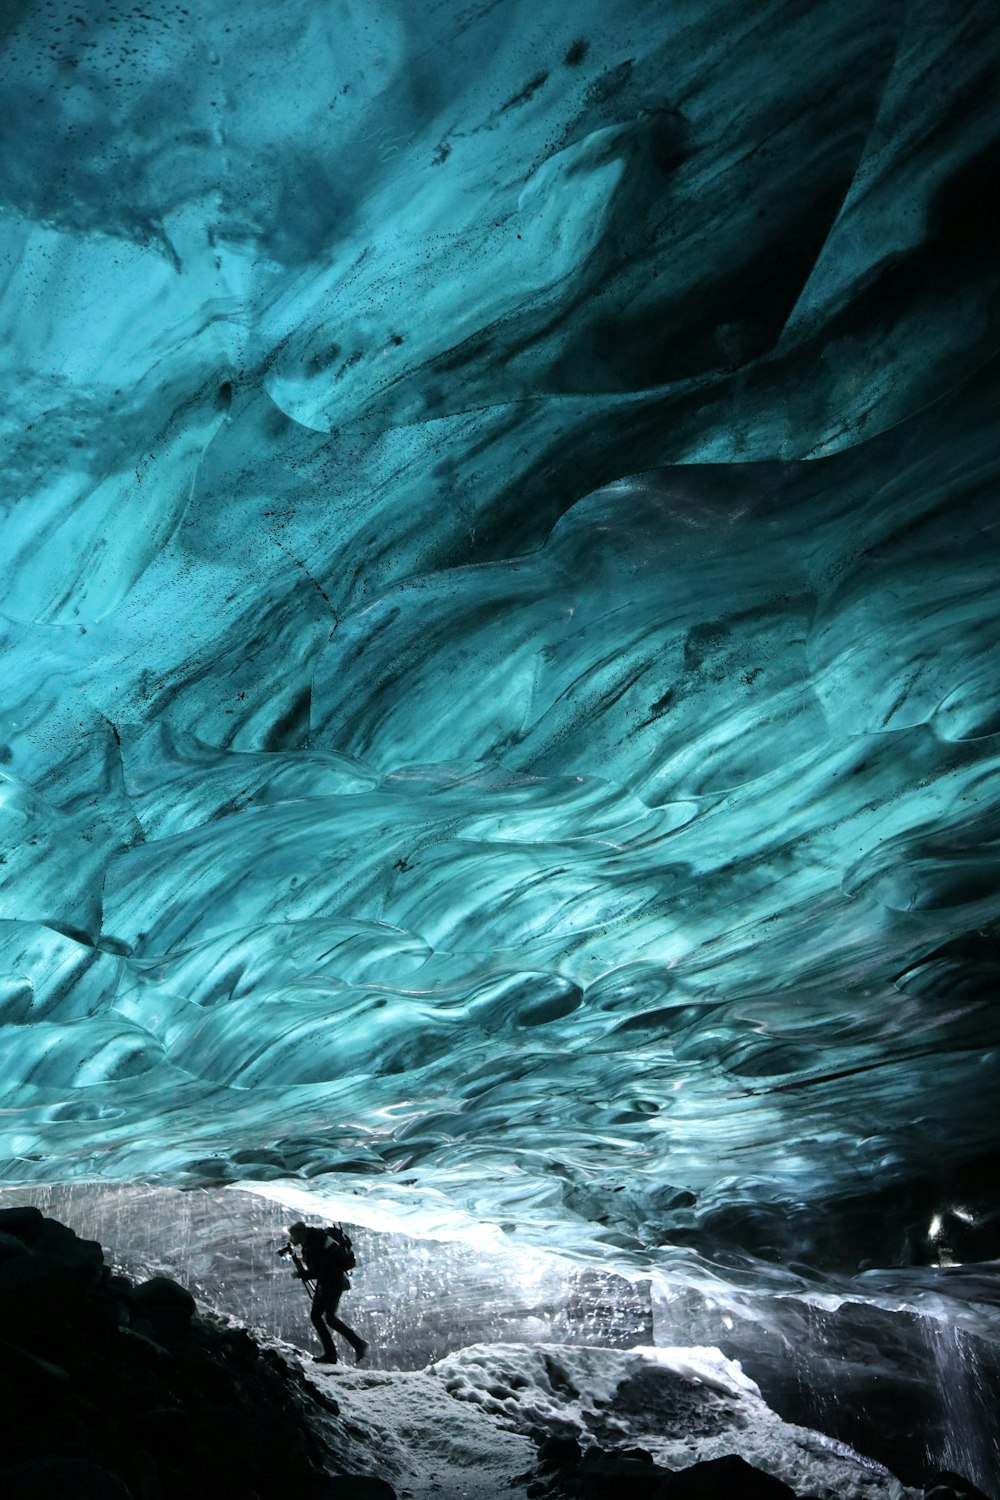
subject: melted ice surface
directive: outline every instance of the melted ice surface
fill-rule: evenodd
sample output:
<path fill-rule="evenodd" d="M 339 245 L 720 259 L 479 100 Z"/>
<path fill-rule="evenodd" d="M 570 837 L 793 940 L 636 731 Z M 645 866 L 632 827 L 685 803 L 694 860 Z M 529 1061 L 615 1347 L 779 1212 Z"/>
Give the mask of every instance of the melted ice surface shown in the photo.
<path fill-rule="evenodd" d="M 659 1465 L 676 1472 L 701 1461 L 736 1452 L 755 1467 L 780 1478 L 799 1494 L 812 1493 L 826 1500 L 902 1500 L 918 1494 L 845 1446 L 779 1420 L 738 1367 L 713 1348 L 613 1350 L 542 1345 L 530 1350 L 513 1344 L 465 1348 L 419 1373 L 394 1377 L 348 1374 L 330 1380 L 344 1417 L 364 1428 L 375 1413 L 382 1430 L 379 1447 L 397 1460 L 400 1474 L 407 1473 L 407 1450 L 410 1454 L 408 1483 L 419 1492 L 428 1477 L 459 1492 L 466 1487 L 454 1472 L 457 1468 L 476 1494 L 486 1491 L 475 1471 L 492 1475 L 518 1453 L 511 1436 L 541 1431 L 576 1437 L 585 1451 L 590 1445 L 642 1447 Z M 464 1423 L 438 1411 L 437 1421 L 420 1422 L 420 1413 L 439 1402 L 436 1386 L 472 1412 Z M 392 1438 L 397 1402 L 405 1407 L 398 1421 L 407 1441 L 395 1453 Z M 421 1455 L 421 1431 L 437 1433 Z M 411 1463 L 415 1452 L 421 1460 L 415 1474 Z"/>

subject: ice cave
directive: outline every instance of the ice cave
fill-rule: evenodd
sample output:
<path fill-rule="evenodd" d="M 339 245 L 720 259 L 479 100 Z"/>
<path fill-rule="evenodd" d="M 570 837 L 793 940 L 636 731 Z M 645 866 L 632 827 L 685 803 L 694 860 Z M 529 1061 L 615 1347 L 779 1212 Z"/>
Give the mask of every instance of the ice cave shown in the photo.
<path fill-rule="evenodd" d="M 382 1432 L 383 1476 L 400 1496 L 519 1497 L 525 1454 L 408 1480 L 385 1433 L 435 1371 L 422 1431 L 460 1434 L 489 1417 L 501 1452 L 588 1407 L 581 1438 L 646 1449 L 670 1472 L 735 1451 L 802 1497 L 1000 1496 L 1000 71 L 1000 13 L 990 0 L 248 0 L 5 0 L 0 15 L 0 305 L 4 474 L 0 510 L 0 1210 L 32 1207 L 102 1244 L 117 1266 L 173 1277 L 219 1316 L 308 1352 L 307 1305 L 274 1252 L 291 1217 L 348 1224 L 360 1254 L 349 1308 L 373 1341 L 369 1365 L 321 1377 L 357 1431 Z M 724 1440 L 607 1395 L 667 1365 L 680 1378 L 797 1433 L 821 1467 Z M 0 1232 L 0 1322 L 17 1266 L 35 1254 Z M 108 1495 L 182 1494 L 133 1478 Z"/>

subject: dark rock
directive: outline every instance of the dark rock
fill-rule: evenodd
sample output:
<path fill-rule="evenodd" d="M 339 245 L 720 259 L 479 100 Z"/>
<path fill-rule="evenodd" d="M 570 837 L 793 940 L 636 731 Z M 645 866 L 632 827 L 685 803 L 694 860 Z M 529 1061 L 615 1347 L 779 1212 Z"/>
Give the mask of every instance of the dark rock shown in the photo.
<path fill-rule="evenodd" d="M 168 1349 L 155 1338 L 152 1323 L 142 1318 L 120 1327 L 120 1332 L 125 1338 L 140 1341 L 157 1355 L 164 1357 L 168 1357 Z"/>
<path fill-rule="evenodd" d="M 925 1500 L 988 1500 L 987 1496 L 969 1480 L 951 1471 L 937 1471 L 932 1477 L 930 1484 L 925 1490 Z"/>
<path fill-rule="evenodd" d="M 189 1291 L 171 1278 L 158 1275 L 133 1288 L 131 1295 L 133 1303 L 139 1307 L 144 1316 L 152 1318 L 161 1312 L 182 1313 L 189 1321 L 196 1311 L 195 1300 Z"/>
<path fill-rule="evenodd" d="M 13 1255 L 0 1262 L 0 1297 L 13 1299 L 25 1295 L 33 1295 L 69 1285 L 73 1287 L 83 1286 L 90 1289 L 91 1277 L 85 1269 L 62 1257 L 43 1252 L 25 1250 L 19 1255 Z"/>
<path fill-rule="evenodd" d="M 39 1457 L 0 1471 L 0 1491 L 6 1500 L 53 1500 L 56 1496 L 72 1500 L 134 1500 L 132 1492 L 119 1477 L 99 1465 L 85 1459 L 65 1457 Z"/>
<path fill-rule="evenodd" d="M 557 1434 L 540 1439 L 538 1445 L 538 1457 L 541 1467 L 548 1469 L 575 1467 L 579 1464 L 582 1455 L 579 1442 L 575 1437 Z"/>
<path fill-rule="evenodd" d="M 133 1288 L 130 1299 L 130 1309 L 134 1331 L 146 1333 L 145 1323 L 149 1325 L 148 1332 L 154 1339 L 172 1341 L 181 1336 L 188 1328 L 196 1310 L 195 1300 L 188 1290 L 172 1279 L 159 1275 Z"/>
<path fill-rule="evenodd" d="M 261 1350 L 249 1332 L 196 1310 L 189 1291 L 166 1277 L 155 1277 L 138 1287 L 106 1270 L 100 1247 L 35 1212 L 19 1211 L 18 1227 L 28 1238 L 1 1230 L 13 1244 L 0 1265 L 0 1460 L 8 1466 L 0 1475 L 1 1500 L 31 1500 L 37 1496 L 84 1500 L 169 1500 L 176 1496 L 212 1496 L 212 1500 L 264 1500 L 290 1492 L 300 1500 L 344 1500 L 345 1486 L 330 1477 L 328 1452 L 316 1416 L 337 1413 L 337 1402 L 314 1390 L 298 1366 L 289 1366 L 276 1350 Z M 392 1500 L 391 1488 L 352 1476 L 349 1485 L 365 1500 Z"/>
<path fill-rule="evenodd" d="M 0 1254 L 0 1325 L 16 1343 L 25 1344 L 44 1356 L 52 1357 L 54 1349 L 34 1346 L 31 1336 L 37 1332 L 51 1343 L 57 1342 L 66 1323 L 81 1319 L 90 1326 L 103 1315 L 97 1304 L 86 1296 L 98 1288 L 104 1275 L 103 1252 L 98 1243 L 80 1239 L 73 1231 L 29 1206 L 0 1212 L 0 1226 L 4 1253 Z"/>
<path fill-rule="evenodd" d="M 26 1255 L 27 1247 L 24 1241 L 19 1237 L 0 1230 L 0 1263 L 12 1257 Z"/>
<path fill-rule="evenodd" d="M 701 1462 L 672 1475 L 664 1481 L 658 1492 L 658 1500 L 732 1500 L 738 1496 L 740 1500 L 796 1500 L 795 1492 L 781 1480 L 757 1470 L 738 1455 L 727 1455 L 717 1459 Z"/>
<path fill-rule="evenodd" d="M 93 1289 L 99 1285 L 105 1270 L 101 1245 L 95 1241 L 82 1239 L 70 1228 L 51 1218 L 43 1218 L 40 1227 L 29 1244 L 33 1251 L 46 1253 L 65 1262 Z"/>
<path fill-rule="evenodd" d="M 164 1471 L 169 1475 L 170 1469 L 169 1462 L 161 1466 L 151 1454 L 142 1448 L 132 1450 L 123 1466 L 128 1482 L 128 1486 L 135 1500 L 166 1500 L 169 1493 L 164 1487 L 161 1476 Z"/>
<path fill-rule="evenodd" d="M 14 1379 L 23 1390 L 41 1398 L 51 1397 L 54 1391 L 68 1388 L 71 1383 L 69 1374 L 61 1367 L 36 1355 L 5 1339 L 0 1336 L 0 1371 Z"/>
<path fill-rule="evenodd" d="M 650 1454 L 641 1449 L 617 1450 L 607 1452 L 595 1447 L 587 1450 L 582 1456 L 579 1467 L 581 1473 L 586 1474 L 649 1475 L 650 1471 L 656 1467 Z"/>
<path fill-rule="evenodd" d="M 569 1487 L 586 1500 L 651 1500 L 659 1494 L 661 1486 L 669 1476 L 669 1471 L 657 1466 L 649 1453 L 642 1449 L 622 1449 L 607 1451 L 593 1446 L 584 1453 Z"/>
<path fill-rule="evenodd" d="M 110 1274 L 101 1284 L 100 1291 L 108 1306 L 115 1320 L 120 1326 L 127 1327 L 132 1318 L 132 1303 L 131 1298 L 132 1282 L 122 1275 Z"/>
<path fill-rule="evenodd" d="M 0 1210 L 0 1230 L 3 1234 L 15 1236 L 27 1244 L 32 1242 L 42 1230 L 44 1218 L 40 1210 L 33 1206 L 27 1205 Z"/>

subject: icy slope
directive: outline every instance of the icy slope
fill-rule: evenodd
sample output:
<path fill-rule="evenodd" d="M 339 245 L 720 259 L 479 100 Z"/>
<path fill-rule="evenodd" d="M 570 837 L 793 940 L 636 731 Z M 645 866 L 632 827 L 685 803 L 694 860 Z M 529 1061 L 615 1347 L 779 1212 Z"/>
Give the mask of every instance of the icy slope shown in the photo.
<path fill-rule="evenodd" d="M 713 1349 L 617 1351 L 559 1346 L 482 1345 L 463 1350 L 423 1372 L 389 1375 L 342 1370 L 321 1379 L 341 1406 L 339 1417 L 323 1418 L 321 1427 L 348 1471 L 363 1466 L 362 1454 L 374 1446 L 383 1457 L 383 1472 L 401 1495 L 480 1496 L 500 1493 L 520 1475 L 527 1477 L 537 1462 L 535 1444 L 524 1435 L 575 1437 L 585 1451 L 594 1445 L 608 1451 L 641 1447 L 664 1469 L 678 1471 L 705 1460 L 736 1452 L 757 1469 L 780 1478 L 798 1494 L 814 1494 L 822 1500 L 899 1500 L 918 1495 L 883 1470 L 823 1436 L 780 1422 L 739 1369 Z"/>

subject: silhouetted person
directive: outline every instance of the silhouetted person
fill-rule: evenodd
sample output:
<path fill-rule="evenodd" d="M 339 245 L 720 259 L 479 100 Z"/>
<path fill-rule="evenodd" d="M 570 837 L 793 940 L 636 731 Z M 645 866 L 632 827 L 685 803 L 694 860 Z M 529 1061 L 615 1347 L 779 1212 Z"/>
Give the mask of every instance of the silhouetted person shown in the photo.
<path fill-rule="evenodd" d="M 356 1263 L 349 1238 L 338 1228 L 323 1229 L 296 1222 L 288 1228 L 289 1241 L 301 1249 L 306 1275 L 317 1282 L 309 1315 L 323 1346 L 323 1354 L 315 1356 L 316 1362 L 335 1363 L 339 1357 L 329 1328 L 333 1328 L 354 1348 L 356 1362 L 360 1362 L 369 1348 L 368 1343 L 337 1316 L 341 1295 L 351 1287 L 348 1272 Z M 296 1269 L 295 1276 L 299 1277 L 303 1274 Z"/>

